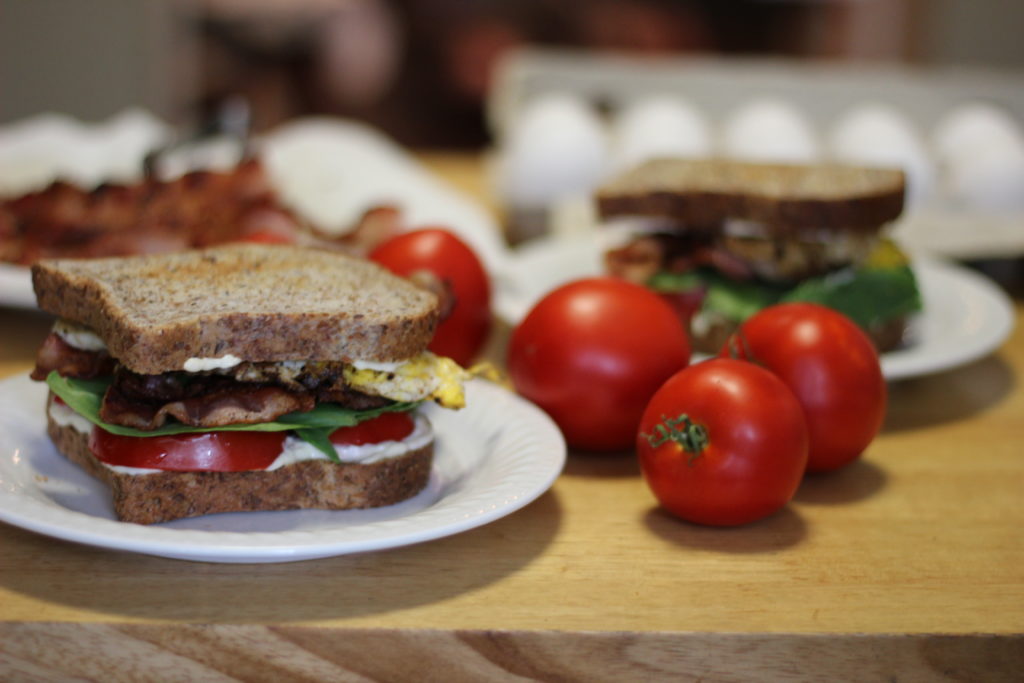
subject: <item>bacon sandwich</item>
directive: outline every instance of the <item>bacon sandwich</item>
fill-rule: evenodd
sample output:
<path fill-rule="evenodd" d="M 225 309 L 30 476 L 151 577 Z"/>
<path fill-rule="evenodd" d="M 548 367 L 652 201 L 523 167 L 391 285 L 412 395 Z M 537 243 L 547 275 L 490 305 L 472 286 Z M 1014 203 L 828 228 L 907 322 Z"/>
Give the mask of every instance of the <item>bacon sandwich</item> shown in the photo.
<path fill-rule="evenodd" d="M 38 305 L 58 318 L 39 352 L 33 378 L 48 383 L 48 433 L 60 452 L 111 487 L 115 515 L 123 521 L 148 524 L 213 513 L 307 508 L 342 509 L 387 506 L 413 496 L 427 485 L 435 440 L 428 420 L 416 410 L 426 400 L 454 409 L 464 406 L 463 382 L 469 375 L 452 361 L 425 351 L 441 315 L 439 297 L 366 261 L 335 252 L 297 247 L 244 244 L 168 254 L 117 258 L 42 260 L 31 268 Z"/>
<path fill-rule="evenodd" d="M 885 227 L 900 216 L 904 207 L 905 177 L 899 170 L 830 165 L 786 165 L 717 160 L 660 159 L 649 161 L 613 179 L 596 193 L 597 210 L 603 224 L 624 223 L 633 238 L 604 256 L 608 273 L 648 286 L 669 300 L 687 323 L 695 350 L 715 354 L 739 323 L 766 306 L 787 301 L 811 301 L 839 310 L 861 325 L 882 352 L 903 345 L 909 316 L 922 308 L 920 297 L 909 261 L 885 235 Z"/>

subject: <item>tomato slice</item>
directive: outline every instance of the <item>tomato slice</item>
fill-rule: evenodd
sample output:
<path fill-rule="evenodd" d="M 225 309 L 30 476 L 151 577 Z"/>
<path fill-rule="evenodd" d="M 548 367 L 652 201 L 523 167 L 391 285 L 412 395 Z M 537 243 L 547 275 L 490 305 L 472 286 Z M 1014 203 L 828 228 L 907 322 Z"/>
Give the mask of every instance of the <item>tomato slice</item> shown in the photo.
<path fill-rule="evenodd" d="M 414 419 L 406 412 L 386 412 L 375 418 L 360 423 L 351 427 L 341 427 L 331 433 L 330 438 L 331 442 L 338 446 L 351 445 L 362 445 L 380 443 L 386 441 L 401 441 L 410 435 L 414 430 Z"/>
<path fill-rule="evenodd" d="M 234 431 L 221 431 L 145 437 L 136 437 L 116 435 L 98 427 L 91 432 L 89 445 L 92 452 L 101 461 L 110 465 L 178 471 L 216 471 L 221 472 L 255 470 L 262 470 L 270 466 L 281 452 L 286 432 Z"/>
<path fill-rule="evenodd" d="M 176 471 L 216 471 L 220 472 L 262 470 L 270 466 L 282 451 L 287 432 L 235 431 L 220 431 L 146 437 L 136 437 L 116 435 L 97 427 L 91 432 L 89 445 L 94 455 L 108 465 Z M 330 441 L 336 445 L 362 445 L 403 440 L 414 431 L 414 422 L 408 413 L 389 412 L 354 426 L 338 428 L 330 436 Z"/>

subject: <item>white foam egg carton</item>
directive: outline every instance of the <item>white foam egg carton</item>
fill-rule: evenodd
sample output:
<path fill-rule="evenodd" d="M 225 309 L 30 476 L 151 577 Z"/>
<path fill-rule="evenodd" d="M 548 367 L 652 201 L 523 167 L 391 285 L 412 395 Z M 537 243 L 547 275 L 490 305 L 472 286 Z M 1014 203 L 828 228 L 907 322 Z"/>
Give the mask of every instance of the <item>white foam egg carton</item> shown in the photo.
<path fill-rule="evenodd" d="M 787 161 L 839 161 L 904 168 L 908 176 L 908 207 L 894 231 L 909 248 L 959 258 L 982 258 L 1024 254 L 1024 72 L 961 67 L 924 68 L 901 65 L 868 65 L 788 59 L 642 58 L 528 48 L 514 53 L 500 64 L 487 105 L 489 122 L 497 144 L 494 163 L 498 195 L 514 203 L 517 188 L 550 188 L 552 216 L 583 215 L 567 209 L 595 180 L 649 156 L 671 154 Z M 568 163 L 568 156 L 587 159 L 585 164 Z M 575 185 L 565 174 L 576 169 Z M 594 135 L 595 122 L 601 126 L 601 137 Z M 602 173 L 592 172 L 599 158 Z"/>

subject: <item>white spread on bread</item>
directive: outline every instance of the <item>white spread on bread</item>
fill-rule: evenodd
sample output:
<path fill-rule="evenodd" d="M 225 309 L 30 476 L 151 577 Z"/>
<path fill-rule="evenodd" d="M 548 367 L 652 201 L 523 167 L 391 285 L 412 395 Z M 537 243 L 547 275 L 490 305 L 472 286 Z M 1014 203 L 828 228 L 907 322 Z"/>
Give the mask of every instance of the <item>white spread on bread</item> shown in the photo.
<path fill-rule="evenodd" d="M 61 318 L 54 323 L 52 331 L 71 347 L 87 351 L 102 351 L 107 349 L 106 345 L 97 334 L 88 328 L 66 319 Z"/>
<path fill-rule="evenodd" d="M 368 465 L 399 457 L 428 445 L 434 437 L 430 422 L 424 416 L 416 414 L 414 418 L 414 431 L 402 441 L 388 441 L 372 444 L 334 446 L 341 463 Z M 290 435 L 285 440 L 281 453 L 265 471 L 271 471 L 289 465 L 308 460 L 328 460 L 325 454 L 300 438 Z M 48 410 L 50 418 L 61 427 L 70 427 L 83 434 L 90 434 L 94 425 L 65 404 L 51 400 Z M 126 467 L 103 463 L 104 467 L 121 474 L 148 474 L 164 471 L 159 469 Z"/>
<path fill-rule="evenodd" d="M 197 358 L 195 357 L 187 359 L 183 365 L 183 369 L 187 372 L 196 373 L 231 368 L 243 362 L 243 359 L 230 354 L 216 358 Z"/>
<path fill-rule="evenodd" d="M 62 427 L 72 427 L 77 431 L 84 434 L 89 434 L 93 427 L 92 423 L 65 404 L 57 401 L 51 401 L 48 410 L 49 415 L 55 423 Z"/>
<path fill-rule="evenodd" d="M 351 365 L 357 370 L 370 370 L 380 372 L 395 372 L 404 362 L 380 362 L 360 360 L 354 360 Z"/>

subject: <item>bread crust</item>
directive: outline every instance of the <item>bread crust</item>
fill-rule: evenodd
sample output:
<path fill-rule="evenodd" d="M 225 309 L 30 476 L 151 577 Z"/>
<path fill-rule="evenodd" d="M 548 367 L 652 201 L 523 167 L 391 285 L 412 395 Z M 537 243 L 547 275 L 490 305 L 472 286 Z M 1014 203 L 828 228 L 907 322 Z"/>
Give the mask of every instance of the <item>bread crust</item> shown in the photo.
<path fill-rule="evenodd" d="M 401 361 L 426 349 L 440 318 L 438 297 L 370 262 L 337 252 L 279 245 L 244 244 L 168 254 L 84 260 L 68 259 L 41 261 L 32 267 L 33 283 L 40 309 L 88 326 L 101 337 L 114 357 L 135 373 L 152 374 L 181 370 L 188 358 L 220 358 L 229 354 L 253 362 L 337 360 Z"/>
<path fill-rule="evenodd" d="M 164 472 L 142 475 L 122 474 L 107 467 L 90 452 L 87 435 L 70 426 L 61 426 L 48 415 L 47 432 L 59 451 L 67 458 L 110 487 L 115 514 L 122 521 L 147 525 L 215 513 L 301 509 L 321 509 L 340 510 L 378 507 L 398 503 L 419 493 L 428 483 L 433 457 L 433 442 L 408 454 L 370 464 L 340 463 L 317 460 L 295 463 L 270 471 L 214 472 Z"/>
<path fill-rule="evenodd" d="M 679 159 L 657 159 L 645 163 L 612 180 L 598 190 L 596 197 L 598 213 L 601 219 L 629 216 L 659 217 L 679 222 L 689 229 L 716 229 L 727 219 L 754 221 L 763 224 L 772 235 L 783 236 L 806 230 L 874 231 L 901 215 L 904 205 L 905 175 L 899 170 L 825 164 L 813 166 L 751 163 L 714 159 L 691 160 Z"/>

